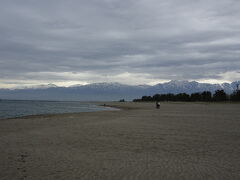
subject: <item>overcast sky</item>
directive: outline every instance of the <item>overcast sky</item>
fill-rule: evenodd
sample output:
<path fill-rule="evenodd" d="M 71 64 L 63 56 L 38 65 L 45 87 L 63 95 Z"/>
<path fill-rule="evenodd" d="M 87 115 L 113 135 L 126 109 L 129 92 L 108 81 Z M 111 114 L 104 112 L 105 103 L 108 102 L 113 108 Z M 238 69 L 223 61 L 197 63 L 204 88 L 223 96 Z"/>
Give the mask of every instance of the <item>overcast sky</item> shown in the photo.
<path fill-rule="evenodd" d="M 201 82 L 219 83 L 240 80 L 240 0 L 201 0 L 197 1 L 191 0 L 23 0 L 0 0 L 0 88 L 52 83 L 64 86 L 97 82 L 118 82 L 128 84 L 152 84 L 172 80 L 195 80 Z"/>

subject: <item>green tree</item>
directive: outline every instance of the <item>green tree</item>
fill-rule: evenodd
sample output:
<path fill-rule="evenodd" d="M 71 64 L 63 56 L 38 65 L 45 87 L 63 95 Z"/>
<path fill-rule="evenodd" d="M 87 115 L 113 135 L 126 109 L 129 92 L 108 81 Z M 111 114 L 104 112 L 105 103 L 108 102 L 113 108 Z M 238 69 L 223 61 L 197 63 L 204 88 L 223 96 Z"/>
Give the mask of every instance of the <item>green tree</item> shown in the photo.
<path fill-rule="evenodd" d="M 233 101 L 240 101 L 240 90 L 237 90 L 233 92 L 230 96 L 230 100 Z"/>
<path fill-rule="evenodd" d="M 205 101 L 211 101 L 212 99 L 212 93 L 208 91 L 205 91 L 201 93 L 201 97 L 202 99 L 200 100 Z"/>
<path fill-rule="evenodd" d="M 188 94 L 184 93 L 179 93 L 181 94 L 178 94 L 175 96 L 177 101 L 189 101 L 190 100 L 190 96 Z"/>
<path fill-rule="evenodd" d="M 161 99 L 161 95 L 160 94 L 156 94 L 153 96 L 153 100 L 156 101 L 160 101 Z"/>
<path fill-rule="evenodd" d="M 227 99 L 227 94 L 223 91 L 225 90 L 216 90 L 214 95 L 213 96 L 213 100 L 216 101 L 226 101 Z"/>
<path fill-rule="evenodd" d="M 201 101 L 202 99 L 201 93 L 192 93 L 190 97 L 191 101 Z"/>
<path fill-rule="evenodd" d="M 152 97 L 150 96 L 142 96 L 142 101 L 153 101 Z"/>

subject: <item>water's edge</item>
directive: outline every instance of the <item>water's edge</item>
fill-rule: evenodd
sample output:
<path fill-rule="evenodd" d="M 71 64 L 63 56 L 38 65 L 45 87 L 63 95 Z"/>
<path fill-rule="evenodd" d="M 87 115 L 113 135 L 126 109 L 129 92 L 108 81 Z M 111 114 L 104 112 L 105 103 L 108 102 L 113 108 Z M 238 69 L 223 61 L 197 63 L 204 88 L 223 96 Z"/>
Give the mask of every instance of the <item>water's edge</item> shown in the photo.
<path fill-rule="evenodd" d="M 24 118 L 40 116 L 46 116 L 62 114 L 76 113 L 87 112 L 110 111 L 115 111 L 120 109 L 117 109 L 117 108 L 104 105 L 100 105 L 99 103 L 93 103 L 70 101 L 23 101 L 7 100 L 3 100 L 5 101 L 0 101 L 0 120 L 9 119 Z"/>

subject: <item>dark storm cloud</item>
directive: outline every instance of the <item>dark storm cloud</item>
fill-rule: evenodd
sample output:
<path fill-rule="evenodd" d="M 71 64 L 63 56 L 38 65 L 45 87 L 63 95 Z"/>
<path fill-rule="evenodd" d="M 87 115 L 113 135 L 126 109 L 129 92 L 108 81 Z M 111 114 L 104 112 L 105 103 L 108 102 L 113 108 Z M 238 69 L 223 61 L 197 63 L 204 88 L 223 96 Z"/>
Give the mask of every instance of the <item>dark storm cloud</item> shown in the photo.
<path fill-rule="evenodd" d="M 97 0 L 81 1 L 73 0 L 65 1 L 61 0 L 41 1 L 32 0 L 20 1 L 14 0 L 10 1 L 0 0 L 0 84 L 15 84 L 12 82 L 19 82 L 23 84 L 33 83 L 64 82 L 62 81 L 82 82 L 117 81 L 127 83 L 149 83 L 162 80 L 178 79 L 193 80 L 212 80 L 231 81 L 239 78 L 240 58 L 240 2 L 236 0 L 204 0 L 200 1 L 180 0 L 161 1 L 157 0 L 127 0 L 123 1 L 117 0 Z"/>

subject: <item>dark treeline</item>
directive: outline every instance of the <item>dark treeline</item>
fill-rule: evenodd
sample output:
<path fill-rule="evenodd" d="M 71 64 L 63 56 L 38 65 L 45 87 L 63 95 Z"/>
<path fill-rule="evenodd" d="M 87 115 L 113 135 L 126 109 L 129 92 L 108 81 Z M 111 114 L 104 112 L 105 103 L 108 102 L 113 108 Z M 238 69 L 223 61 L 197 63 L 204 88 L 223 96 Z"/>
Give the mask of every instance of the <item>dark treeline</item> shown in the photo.
<path fill-rule="evenodd" d="M 136 99 L 132 100 L 135 102 L 150 101 L 191 101 L 201 101 L 205 102 L 216 101 L 216 102 L 223 101 L 240 101 L 240 90 L 237 90 L 233 92 L 233 93 L 229 95 L 224 92 L 224 90 L 216 90 L 214 94 L 208 91 L 206 91 L 199 93 L 192 93 L 191 95 L 184 93 L 174 94 L 168 93 L 170 94 L 156 94 L 152 96 L 142 96 L 142 98 L 140 99 Z"/>

